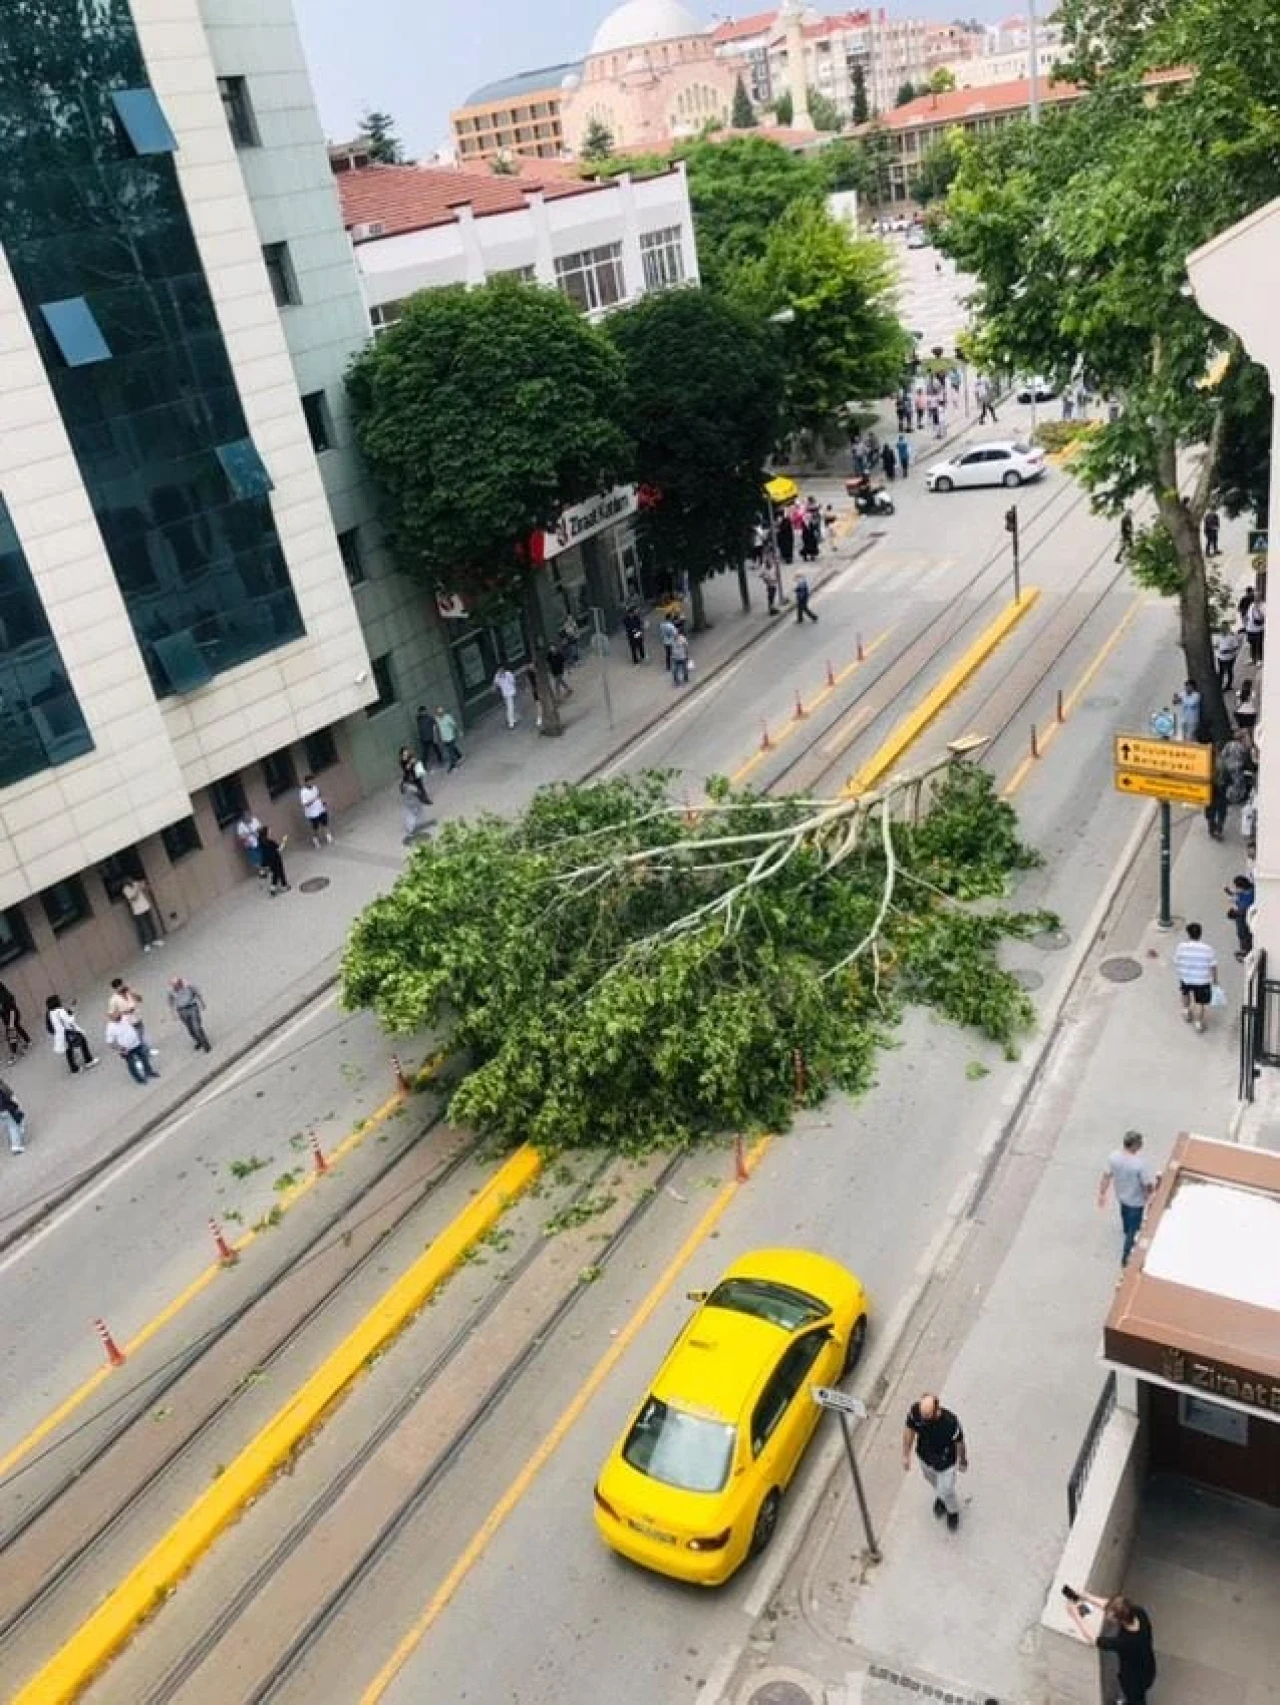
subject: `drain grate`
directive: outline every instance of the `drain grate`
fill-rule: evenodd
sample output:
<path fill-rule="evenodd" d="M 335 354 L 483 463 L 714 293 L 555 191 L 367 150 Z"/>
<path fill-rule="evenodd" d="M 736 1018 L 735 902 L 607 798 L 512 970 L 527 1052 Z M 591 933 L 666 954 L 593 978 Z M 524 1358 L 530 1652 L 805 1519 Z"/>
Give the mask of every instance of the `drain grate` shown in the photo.
<path fill-rule="evenodd" d="M 299 891 L 308 894 L 322 891 L 330 885 L 330 878 L 322 876 L 315 876 L 306 879 L 299 884 Z"/>
<path fill-rule="evenodd" d="M 1038 932 L 1030 938 L 1034 945 L 1044 951 L 1050 952 L 1063 950 L 1070 944 L 1072 937 L 1065 929 L 1056 928 Z"/>
<path fill-rule="evenodd" d="M 886 1682 L 918 1699 L 930 1699 L 945 1705 L 1002 1705 L 995 1696 L 979 1694 L 899 1671 L 889 1667 L 873 1663 L 868 1666 L 867 1673 L 869 1677 Z"/>
<path fill-rule="evenodd" d="M 814 1696 L 806 1689 L 793 1681 L 782 1679 L 773 1679 L 751 1694 L 748 1705 L 815 1705 Z"/>
<path fill-rule="evenodd" d="M 1121 956 L 1107 959 L 1101 963 L 1100 970 L 1103 977 L 1114 982 L 1123 983 L 1135 980 L 1141 976 L 1143 968 L 1138 961 L 1130 957 Z"/>

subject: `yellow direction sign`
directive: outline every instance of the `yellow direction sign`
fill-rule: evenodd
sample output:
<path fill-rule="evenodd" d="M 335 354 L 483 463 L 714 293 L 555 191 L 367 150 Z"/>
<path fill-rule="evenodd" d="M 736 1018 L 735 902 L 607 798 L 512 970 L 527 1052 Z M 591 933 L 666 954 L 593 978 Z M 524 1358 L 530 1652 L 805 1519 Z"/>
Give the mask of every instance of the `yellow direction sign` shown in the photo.
<path fill-rule="evenodd" d="M 1153 776 L 1211 783 L 1213 772 L 1213 750 L 1211 745 L 1158 739 L 1121 733 L 1114 736 L 1114 764 L 1117 772 L 1136 772 Z"/>
<path fill-rule="evenodd" d="M 1211 802 L 1212 781 L 1166 775 L 1162 776 L 1116 768 L 1114 783 L 1117 790 L 1131 795 L 1149 797 L 1206 808 Z"/>

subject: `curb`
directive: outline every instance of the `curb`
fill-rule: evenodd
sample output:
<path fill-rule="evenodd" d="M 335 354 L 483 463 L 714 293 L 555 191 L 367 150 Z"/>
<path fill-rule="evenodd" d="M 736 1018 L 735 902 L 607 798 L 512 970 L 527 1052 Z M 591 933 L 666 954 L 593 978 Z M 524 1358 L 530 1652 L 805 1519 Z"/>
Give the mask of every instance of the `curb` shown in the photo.
<path fill-rule="evenodd" d="M 541 1170 L 541 1157 L 527 1146 L 517 1151 L 415 1262 L 390 1287 L 369 1312 L 142 1559 L 108 1595 L 65 1645 L 13 1695 L 13 1705 L 69 1705 L 164 1601 L 224 1529 L 237 1518 L 301 1444 L 362 1370 L 404 1327 L 462 1260 L 467 1250 L 495 1224 L 513 1200 L 527 1190 Z"/>

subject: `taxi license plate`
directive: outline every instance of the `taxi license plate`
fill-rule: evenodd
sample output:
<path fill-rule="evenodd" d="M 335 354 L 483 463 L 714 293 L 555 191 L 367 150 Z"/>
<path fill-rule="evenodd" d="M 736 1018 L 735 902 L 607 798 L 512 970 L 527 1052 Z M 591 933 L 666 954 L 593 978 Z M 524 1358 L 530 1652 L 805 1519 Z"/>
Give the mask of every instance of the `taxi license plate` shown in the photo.
<path fill-rule="evenodd" d="M 628 1518 L 628 1525 L 635 1531 L 644 1536 L 665 1544 L 676 1544 L 675 1538 L 650 1524 L 633 1518 Z"/>

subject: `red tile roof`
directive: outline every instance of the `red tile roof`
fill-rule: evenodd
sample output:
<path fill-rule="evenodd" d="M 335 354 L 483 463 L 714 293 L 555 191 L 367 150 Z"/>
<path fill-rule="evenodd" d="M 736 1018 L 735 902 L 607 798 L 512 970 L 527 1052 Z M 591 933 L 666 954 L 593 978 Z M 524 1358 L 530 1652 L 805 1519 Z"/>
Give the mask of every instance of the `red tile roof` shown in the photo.
<path fill-rule="evenodd" d="M 546 162 L 531 162 L 528 175 L 522 169 L 519 175 L 412 166 L 374 166 L 337 175 L 334 180 L 339 192 L 345 226 L 381 225 L 377 236 L 390 236 L 453 221 L 453 207 L 468 203 L 477 216 L 524 209 L 529 193 L 540 190 L 549 198 L 600 191 L 605 185 L 537 173 L 536 167 Z"/>
<path fill-rule="evenodd" d="M 727 20 L 718 24 L 711 33 L 713 43 L 720 45 L 767 31 L 773 26 L 777 18 L 777 9 L 734 20 Z"/>
<path fill-rule="evenodd" d="M 935 95 L 926 94 L 880 115 L 876 125 L 888 130 L 903 130 L 917 126 L 950 123 L 960 124 L 986 116 L 1028 108 L 1030 101 L 1030 79 L 1019 79 L 1014 81 L 973 88 L 960 88 Z M 1041 102 L 1065 102 L 1079 98 L 1086 92 L 1076 85 L 1043 77 L 1039 80 Z"/>

